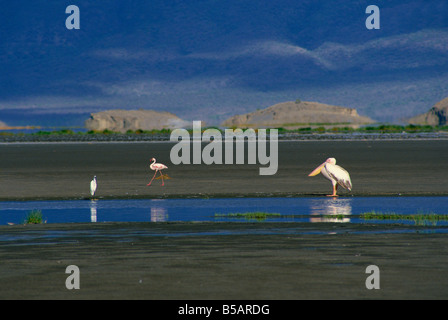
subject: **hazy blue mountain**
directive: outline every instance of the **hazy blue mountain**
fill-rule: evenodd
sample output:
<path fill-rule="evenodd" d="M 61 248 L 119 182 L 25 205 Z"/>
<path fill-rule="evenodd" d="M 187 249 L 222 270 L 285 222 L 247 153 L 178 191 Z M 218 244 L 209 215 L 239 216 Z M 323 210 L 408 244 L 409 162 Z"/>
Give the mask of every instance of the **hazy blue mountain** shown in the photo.
<path fill-rule="evenodd" d="M 425 112 L 435 103 L 448 95 L 448 2 L 444 0 L 414 1 L 375 0 L 370 2 L 337 0 L 331 1 L 299 0 L 289 1 L 218 1 L 214 0 L 192 1 L 153 0 L 113 1 L 74 0 L 70 2 L 17 0 L 2 3 L 0 14 L 0 119 L 8 124 L 81 125 L 89 113 L 115 108 L 130 109 L 141 108 L 170 111 L 184 119 L 200 119 L 216 123 L 232 115 L 249 112 L 280 102 L 299 99 L 356 108 L 360 114 L 382 121 L 394 121 Z M 378 5 L 381 13 L 381 29 L 369 30 L 365 27 L 366 7 L 370 4 Z M 66 8 L 71 3 L 80 8 L 80 30 L 68 30 L 65 26 Z"/>

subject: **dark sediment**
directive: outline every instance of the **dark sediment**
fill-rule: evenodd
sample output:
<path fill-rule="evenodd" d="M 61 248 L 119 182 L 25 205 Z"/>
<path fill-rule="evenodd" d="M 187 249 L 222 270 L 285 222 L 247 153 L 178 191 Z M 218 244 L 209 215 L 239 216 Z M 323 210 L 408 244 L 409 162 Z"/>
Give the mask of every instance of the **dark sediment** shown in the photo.
<path fill-rule="evenodd" d="M 256 164 L 252 165 L 206 164 L 188 164 L 172 165 L 170 161 L 170 151 L 174 144 L 169 142 L 113 143 L 56 143 L 0 144 L 0 200 L 13 199 L 80 199 L 89 197 L 89 183 L 93 176 L 97 176 L 98 183 L 97 198 L 144 198 L 189 197 L 254 196 L 285 196 L 324 195 L 331 191 L 331 184 L 321 176 L 307 177 L 310 172 L 329 157 L 335 157 L 338 164 L 350 172 L 353 186 L 352 192 L 340 191 L 340 195 L 448 195 L 448 166 L 448 140 L 390 140 L 320 141 L 279 141 L 278 170 L 275 175 L 259 175 L 259 168 L 267 165 Z M 155 180 L 151 187 L 146 186 L 153 174 L 149 167 L 149 159 L 153 157 L 168 166 L 167 174 L 172 178 L 162 188 L 161 181 Z"/>
<path fill-rule="evenodd" d="M 438 233 L 427 226 L 424 233 L 418 227 L 381 225 L 381 233 L 374 224 L 368 226 L 337 223 L 304 224 L 293 223 L 86 223 L 0 227 L 0 298 L 5 299 L 444 299 L 448 298 L 446 233 Z M 41 143 L 0 145 L 0 199 L 80 199 L 89 197 L 89 181 L 97 174 L 99 186 L 97 196 L 101 198 L 240 196 L 321 196 L 331 191 L 331 185 L 322 176 L 308 177 L 308 173 L 330 156 L 350 172 L 353 184 L 353 193 L 341 190 L 341 196 L 378 195 L 448 195 L 448 140 L 359 141 L 279 141 L 279 165 L 277 175 L 259 176 L 259 165 L 172 165 L 169 160 L 172 143 Z M 163 188 L 157 179 L 150 188 L 146 186 L 152 175 L 148 165 L 151 157 L 169 166 L 167 173 L 172 179 L 166 181 Z M 68 276 L 64 271 L 68 265 L 77 265 L 80 270 L 80 290 L 67 290 L 64 284 Z M 368 290 L 365 284 L 369 264 L 380 267 L 380 290 Z"/>
<path fill-rule="evenodd" d="M 375 233 L 375 226 L 352 226 L 345 224 L 322 223 L 317 225 L 290 223 L 103 223 L 99 224 L 62 224 L 0 227 L 2 238 L 10 241 L 0 241 L 0 271 L 0 299 L 235 299 L 431 299 L 445 299 L 448 295 L 446 234 L 423 233 L 407 228 L 405 233 Z M 80 290 L 68 290 L 64 284 L 68 276 L 65 272 L 68 265 L 77 265 L 80 271 Z M 365 283 L 368 276 L 365 269 L 370 265 L 376 265 L 380 271 L 380 289 L 367 289 Z"/>

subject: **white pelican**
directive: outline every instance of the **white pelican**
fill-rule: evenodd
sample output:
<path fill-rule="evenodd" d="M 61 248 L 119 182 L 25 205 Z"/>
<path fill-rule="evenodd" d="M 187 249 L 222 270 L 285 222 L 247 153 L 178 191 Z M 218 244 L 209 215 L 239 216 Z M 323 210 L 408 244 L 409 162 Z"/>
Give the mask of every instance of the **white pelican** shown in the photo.
<path fill-rule="evenodd" d="M 97 188 L 96 176 L 93 176 L 95 177 L 91 180 L 90 185 L 90 190 L 91 196 L 94 196 L 95 193 Z"/>
<path fill-rule="evenodd" d="M 349 173 L 344 169 L 336 164 L 336 158 L 329 158 L 309 174 L 309 176 L 315 176 L 321 172 L 326 179 L 330 180 L 333 186 L 333 192 L 330 196 L 338 196 L 336 195 L 338 185 L 342 186 L 342 187 L 351 191 L 352 185 Z"/>
<path fill-rule="evenodd" d="M 165 165 L 160 163 L 156 163 L 156 159 L 155 158 L 151 158 L 152 163 L 150 166 L 151 169 L 156 171 L 153 177 L 149 183 L 148 182 L 147 186 L 150 186 L 153 180 L 156 175 L 157 172 L 160 171 L 160 173 L 162 180 L 162 186 L 164 186 L 163 176 L 162 171 L 163 169 L 167 169 L 169 168 Z"/>

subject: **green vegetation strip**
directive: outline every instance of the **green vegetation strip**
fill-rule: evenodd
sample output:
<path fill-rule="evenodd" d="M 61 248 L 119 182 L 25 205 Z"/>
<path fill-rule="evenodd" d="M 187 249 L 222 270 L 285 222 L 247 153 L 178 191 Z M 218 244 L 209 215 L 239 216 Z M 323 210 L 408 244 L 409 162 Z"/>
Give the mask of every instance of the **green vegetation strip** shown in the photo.
<path fill-rule="evenodd" d="M 249 220 L 264 220 L 268 218 L 281 218 L 285 217 L 285 216 L 278 213 L 255 212 L 247 212 L 245 213 L 233 213 L 223 214 L 215 213 L 214 217 L 217 218 L 236 218 L 241 219 L 241 218 Z"/>
<path fill-rule="evenodd" d="M 328 126 L 334 125 L 338 125 L 334 123 L 291 123 L 284 126 L 301 126 L 301 128 L 293 129 L 286 129 L 282 127 L 275 128 L 280 133 L 301 133 L 305 134 L 310 133 L 411 133 L 434 132 L 448 131 L 448 125 L 442 126 L 420 125 L 408 125 L 404 126 L 400 125 L 379 125 L 363 126 L 358 128 L 354 128 L 348 125 L 346 126 L 339 126 L 328 128 Z M 60 129 L 62 130 L 46 131 L 40 131 L 33 133 L 13 133 L 5 131 L 0 133 L 1 136 L 22 135 L 46 136 L 73 135 L 112 135 L 116 134 L 123 135 L 122 133 L 109 130 L 108 129 L 101 131 L 75 132 L 70 129 Z M 170 135 L 172 131 L 170 129 L 154 130 L 128 130 L 124 135 Z M 223 128 L 211 127 L 205 127 L 201 130 L 216 129 L 223 132 Z M 345 125 L 347 123 L 338 123 L 341 125 Z M 189 130 L 191 134 L 192 129 Z"/>
<path fill-rule="evenodd" d="M 428 213 L 406 214 L 399 214 L 392 212 L 382 212 L 370 211 L 359 214 L 359 218 L 363 220 L 380 220 L 403 221 L 413 221 L 418 225 L 432 224 L 434 225 L 441 221 L 448 221 L 448 214 L 437 214 L 432 212 Z M 311 217 L 316 218 L 329 218 L 339 220 L 346 218 L 355 218 L 356 215 L 333 214 L 325 215 L 297 215 L 274 213 L 255 211 L 256 212 L 234 213 L 228 213 L 224 214 L 220 213 L 215 213 L 214 218 L 226 218 L 241 219 L 262 221 L 271 218 L 307 218 Z M 47 223 L 43 219 L 42 212 L 39 210 L 33 210 L 28 213 L 23 222 L 25 224 L 38 224 Z"/>
<path fill-rule="evenodd" d="M 414 125 L 408 125 L 404 126 L 400 125 L 381 125 L 363 126 L 358 128 L 354 128 L 349 126 L 328 128 L 323 127 L 323 125 L 327 125 L 328 126 L 333 124 L 316 124 L 308 124 L 309 126 L 296 129 L 292 129 L 278 128 L 279 132 L 284 133 L 329 133 L 412 133 L 433 132 L 448 131 L 448 126 Z M 300 124 L 288 124 L 284 126 L 291 126 L 298 125 Z M 319 127 L 310 127 L 314 125 L 315 126 L 319 125 Z"/>
<path fill-rule="evenodd" d="M 414 221 L 417 225 L 428 224 L 436 224 L 441 221 L 448 221 L 448 215 L 444 214 L 428 213 L 406 214 L 399 214 L 392 212 L 387 212 L 385 213 L 381 212 L 372 211 L 368 212 L 362 213 L 359 216 L 360 219 L 368 221 L 377 220 L 406 221 Z M 214 218 L 226 218 L 241 219 L 262 221 L 271 218 L 307 218 L 311 217 L 316 218 L 330 218 L 336 220 L 342 220 L 346 218 L 356 218 L 358 215 L 330 214 L 332 215 L 297 215 L 261 212 L 256 212 L 234 213 L 223 214 L 215 213 Z"/>
<path fill-rule="evenodd" d="M 309 218 L 311 217 L 316 218 L 320 218 L 324 217 L 328 218 L 341 220 L 350 217 L 343 214 L 319 215 L 295 214 L 282 214 L 278 213 L 256 212 L 247 212 L 243 213 L 226 213 L 228 214 L 215 213 L 214 218 L 230 218 L 237 219 L 256 220 L 261 221 L 265 220 L 269 218 L 291 219 Z"/>
<path fill-rule="evenodd" d="M 424 223 L 436 223 L 440 221 L 448 221 L 448 215 L 432 213 L 403 214 L 399 214 L 392 212 L 391 213 L 387 212 L 386 213 L 380 212 L 371 211 L 364 213 L 360 214 L 360 218 L 366 220 L 383 220 L 406 221 L 413 221 L 417 224 Z"/>

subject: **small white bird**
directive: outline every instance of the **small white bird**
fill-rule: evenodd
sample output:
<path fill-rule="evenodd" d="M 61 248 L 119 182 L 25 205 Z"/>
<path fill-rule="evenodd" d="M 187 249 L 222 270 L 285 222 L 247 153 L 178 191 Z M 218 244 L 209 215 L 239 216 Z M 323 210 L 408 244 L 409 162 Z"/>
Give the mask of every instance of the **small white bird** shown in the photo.
<path fill-rule="evenodd" d="M 91 196 L 94 196 L 95 192 L 96 192 L 97 186 L 96 176 L 93 176 L 95 177 L 91 180 L 90 185 L 90 190 Z"/>
<path fill-rule="evenodd" d="M 352 185 L 349 173 L 343 168 L 337 165 L 336 164 L 336 158 L 329 158 L 309 174 L 309 176 L 315 176 L 321 172 L 326 179 L 330 180 L 333 186 L 333 193 L 327 196 L 332 196 L 334 197 L 338 195 L 336 194 L 338 185 L 342 186 L 342 187 L 351 191 Z"/>
<path fill-rule="evenodd" d="M 152 182 L 158 171 L 160 171 L 160 173 L 162 180 L 162 186 L 164 186 L 163 176 L 162 171 L 163 169 L 167 169 L 169 168 L 165 165 L 160 163 L 156 163 L 156 159 L 155 158 L 151 158 L 152 163 L 150 166 L 151 169 L 156 171 L 153 177 L 149 183 L 148 182 L 147 186 L 150 186 Z"/>

